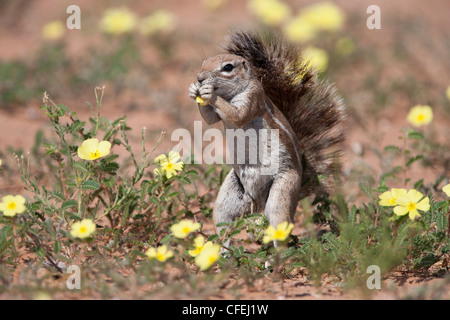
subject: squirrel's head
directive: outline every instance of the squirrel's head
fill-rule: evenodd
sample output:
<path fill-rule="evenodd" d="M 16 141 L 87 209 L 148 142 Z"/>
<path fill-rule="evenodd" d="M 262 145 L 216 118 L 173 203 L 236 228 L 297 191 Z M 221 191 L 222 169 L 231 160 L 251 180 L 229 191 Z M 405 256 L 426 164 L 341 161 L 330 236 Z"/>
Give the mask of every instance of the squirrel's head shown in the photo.
<path fill-rule="evenodd" d="M 249 63 L 243 58 L 239 56 L 230 54 L 221 54 L 207 59 L 202 63 L 202 68 L 197 77 L 198 82 L 202 85 L 207 84 L 213 85 L 217 94 L 218 95 L 227 100 L 244 91 L 247 87 L 251 80 L 251 71 Z"/>

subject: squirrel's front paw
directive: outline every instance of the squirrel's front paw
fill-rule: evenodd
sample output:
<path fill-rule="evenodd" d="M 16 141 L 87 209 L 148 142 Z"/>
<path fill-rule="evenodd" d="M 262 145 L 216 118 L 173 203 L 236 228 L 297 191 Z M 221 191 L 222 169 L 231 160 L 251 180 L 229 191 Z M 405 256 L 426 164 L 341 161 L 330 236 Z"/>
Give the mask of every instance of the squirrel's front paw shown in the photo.
<path fill-rule="evenodd" d="M 204 101 L 204 105 L 209 104 L 212 99 L 213 101 L 214 95 L 214 86 L 208 84 L 201 86 L 199 89 L 199 95 Z"/>
<path fill-rule="evenodd" d="M 189 95 L 191 99 L 196 100 L 196 99 L 199 95 L 199 85 L 196 83 L 191 83 L 190 87 L 189 88 Z"/>

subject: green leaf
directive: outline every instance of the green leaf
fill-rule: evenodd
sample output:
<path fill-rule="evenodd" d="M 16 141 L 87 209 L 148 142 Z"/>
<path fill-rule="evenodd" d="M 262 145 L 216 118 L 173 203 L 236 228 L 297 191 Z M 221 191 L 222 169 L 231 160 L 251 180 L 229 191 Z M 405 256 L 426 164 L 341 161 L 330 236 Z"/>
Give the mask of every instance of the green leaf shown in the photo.
<path fill-rule="evenodd" d="M 233 253 L 236 258 L 240 258 L 242 254 L 240 250 L 239 249 L 234 247 L 232 250 L 233 250 Z"/>
<path fill-rule="evenodd" d="M 409 158 L 406 164 L 407 167 L 411 165 L 414 162 L 420 159 L 421 159 L 425 158 L 421 155 L 417 155 L 419 156 Z"/>
<path fill-rule="evenodd" d="M 414 261 L 414 269 L 427 269 L 430 267 L 439 260 L 439 256 L 436 255 L 432 253 L 429 253 L 429 254 Z"/>
<path fill-rule="evenodd" d="M 64 197 L 62 193 L 58 191 L 53 191 L 50 195 L 50 199 L 54 199 L 61 202 L 64 201 Z"/>
<path fill-rule="evenodd" d="M 77 201 L 72 199 L 70 199 L 68 200 L 63 202 L 61 205 L 60 209 L 64 210 L 69 208 L 72 207 L 77 206 Z"/>
<path fill-rule="evenodd" d="M 447 228 L 447 220 L 446 216 L 443 211 L 438 211 L 437 214 L 436 221 L 436 225 L 439 231 L 445 231 Z"/>
<path fill-rule="evenodd" d="M 208 241 L 210 241 L 214 242 L 218 240 L 219 236 L 216 234 L 214 234 L 210 236 L 207 240 Z"/>
<path fill-rule="evenodd" d="M 228 222 L 221 222 L 217 224 L 216 227 L 219 227 L 217 228 L 222 227 L 228 226 L 231 224 Z"/>
<path fill-rule="evenodd" d="M 85 124 L 84 120 L 82 123 L 80 120 L 75 120 L 73 124 L 71 125 L 70 129 L 70 133 L 73 133 L 80 130 Z"/>
<path fill-rule="evenodd" d="M 54 251 L 55 253 L 59 253 L 59 252 L 61 249 L 61 245 L 60 241 L 58 241 L 56 240 L 54 244 Z"/>
<path fill-rule="evenodd" d="M 185 184 L 191 184 L 191 180 L 185 176 L 180 176 L 179 175 L 178 180 L 181 182 Z"/>
<path fill-rule="evenodd" d="M 235 230 L 231 232 L 230 232 L 229 236 L 230 238 L 234 236 L 239 234 L 241 231 L 242 230 Z"/>
<path fill-rule="evenodd" d="M 398 147 L 393 145 L 389 145 L 385 147 L 384 150 L 385 151 L 392 151 L 399 152 L 402 150 Z"/>
<path fill-rule="evenodd" d="M 96 181 L 94 180 L 87 180 L 82 183 L 81 188 L 86 190 L 96 190 L 100 188 L 100 184 Z"/>
<path fill-rule="evenodd" d="M 198 175 L 198 172 L 195 170 L 190 170 L 185 173 L 188 175 Z"/>
<path fill-rule="evenodd" d="M 236 229 L 239 229 L 243 227 L 245 222 L 245 220 L 243 219 L 241 219 L 237 221 L 236 225 Z"/>
<path fill-rule="evenodd" d="M 78 162 L 73 162 L 73 167 L 78 169 L 82 171 L 84 173 L 86 173 L 88 170 L 86 164 L 86 162 L 84 161 L 76 161 Z"/>
<path fill-rule="evenodd" d="M 413 130 L 409 130 L 408 133 L 408 138 L 410 139 L 419 140 L 423 140 L 424 138 L 423 134 L 419 132 Z"/>
<path fill-rule="evenodd" d="M 371 192 L 371 190 L 369 186 L 362 184 L 364 183 L 359 182 L 358 184 L 360 188 L 369 198 L 373 198 L 373 196 Z"/>
<path fill-rule="evenodd" d="M 414 189 L 418 190 L 419 189 L 423 186 L 424 179 L 421 179 L 414 184 Z"/>
<path fill-rule="evenodd" d="M 167 243 L 172 239 L 173 235 L 171 234 L 168 235 L 162 238 L 160 242 L 161 244 L 165 244 Z"/>
<path fill-rule="evenodd" d="M 159 199 L 155 196 L 154 196 L 150 198 L 150 200 L 153 204 L 158 205 L 162 204 L 161 203 Z"/>
<path fill-rule="evenodd" d="M 119 164 L 115 162 L 104 163 L 102 162 L 100 167 L 102 171 L 106 172 L 110 174 L 114 175 L 119 168 Z"/>

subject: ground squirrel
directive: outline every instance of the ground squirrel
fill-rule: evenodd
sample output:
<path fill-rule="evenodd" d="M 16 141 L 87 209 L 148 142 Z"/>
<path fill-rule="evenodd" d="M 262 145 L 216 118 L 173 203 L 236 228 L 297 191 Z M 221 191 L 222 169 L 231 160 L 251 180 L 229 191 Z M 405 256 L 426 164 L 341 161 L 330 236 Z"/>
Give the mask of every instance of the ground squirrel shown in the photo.
<path fill-rule="evenodd" d="M 214 223 L 229 222 L 238 217 L 251 212 L 264 212 L 270 224 L 275 227 L 282 222 L 293 220 L 297 205 L 300 199 L 320 190 L 319 176 L 330 175 L 336 170 L 336 156 L 340 151 L 340 145 L 345 136 L 342 124 L 345 117 L 345 109 L 333 86 L 323 81 L 319 81 L 313 68 L 303 60 L 299 49 L 286 41 L 279 35 L 272 33 L 261 36 L 251 32 L 241 31 L 231 31 L 224 47 L 225 53 L 204 60 L 196 82 L 189 87 L 189 95 L 194 100 L 200 97 L 199 110 L 205 121 L 210 124 L 222 121 L 225 129 L 242 129 L 239 134 L 245 134 L 250 128 L 258 131 L 262 129 L 278 129 L 278 138 L 274 139 L 267 136 L 258 136 L 257 145 L 263 144 L 269 150 L 267 158 L 251 164 L 247 161 L 258 146 L 252 145 L 245 147 L 245 162 L 240 164 L 233 161 L 233 167 L 222 184 L 214 208 Z M 277 164 L 277 171 L 269 174 L 262 173 L 270 161 Z M 275 155 L 270 152 L 274 147 L 275 139 L 279 144 Z"/>

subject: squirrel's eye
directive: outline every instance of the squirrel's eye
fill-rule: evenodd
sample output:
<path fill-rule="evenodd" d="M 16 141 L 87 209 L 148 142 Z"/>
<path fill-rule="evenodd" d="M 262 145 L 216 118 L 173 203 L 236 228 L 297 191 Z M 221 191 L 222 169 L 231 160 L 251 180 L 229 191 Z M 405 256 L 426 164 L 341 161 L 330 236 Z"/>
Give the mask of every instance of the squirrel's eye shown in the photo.
<path fill-rule="evenodd" d="M 226 72 L 231 72 L 234 68 L 235 67 L 231 64 L 227 64 L 221 69 Z"/>

